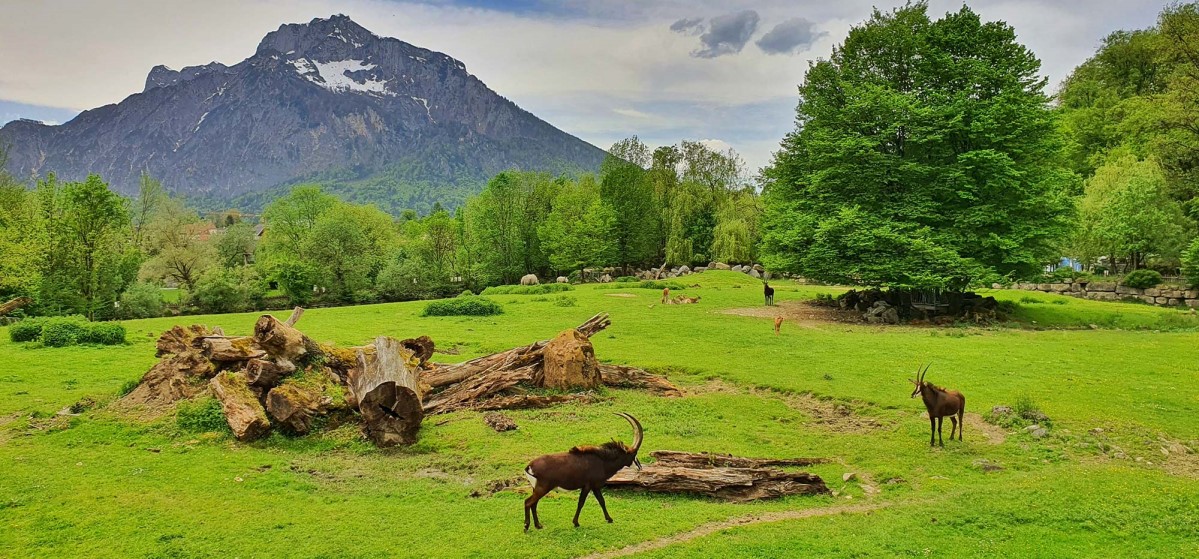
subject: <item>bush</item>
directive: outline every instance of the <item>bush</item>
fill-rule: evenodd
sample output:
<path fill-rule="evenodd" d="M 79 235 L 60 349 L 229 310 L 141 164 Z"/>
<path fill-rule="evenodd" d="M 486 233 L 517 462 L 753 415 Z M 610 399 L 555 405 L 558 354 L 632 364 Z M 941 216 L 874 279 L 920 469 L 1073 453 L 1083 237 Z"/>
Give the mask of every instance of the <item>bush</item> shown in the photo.
<path fill-rule="evenodd" d="M 561 295 L 554 300 L 554 305 L 561 307 L 573 307 L 577 306 L 577 301 L 575 297 L 567 295 Z"/>
<path fill-rule="evenodd" d="M 484 295 L 540 295 L 559 292 L 570 291 L 574 289 L 571 285 L 567 284 L 551 283 L 541 284 L 528 286 L 516 285 L 495 286 L 484 289 L 481 294 Z"/>
<path fill-rule="evenodd" d="M 208 313 L 227 313 L 253 310 L 261 305 L 266 292 L 266 285 L 251 268 L 234 269 L 214 268 L 203 275 L 196 283 L 194 290 L 189 296 L 189 303 Z"/>
<path fill-rule="evenodd" d="M 1154 270 L 1144 269 L 1138 269 L 1127 274 L 1123 279 L 1122 284 L 1128 287 L 1144 289 L 1154 287 L 1162 283 L 1162 277 L 1160 273 Z"/>
<path fill-rule="evenodd" d="M 78 344 L 89 334 L 88 324 L 80 319 L 73 317 L 55 317 L 47 320 L 42 329 L 40 341 L 47 347 L 63 347 Z"/>
<path fill-rule="evenodd" d="M 475 296 L 475 293 L 469 289 L 466 289 L 459 294 L 458 297 L 471 297 Z"/>
<path fill-rule="evenodd" d="M 645 280 L 633 285 L 623 284 L 618 285 L 614 283 L 600 285 L 599 288 L 603 289 L 628 288 L 637 288 L 657 290 L 661 290 L 665 288 L 669 288 L 673 291 L 678 290 L 682 290 L 686 287 L 680 283 L 672 281 L 652 280 Z"/>
<path fill-rule="evenodd" d="M 27 318 L 9 326 L 9 334 L 12 342 L 30 342 L 38 340 L 41 336 L 42 330 L 46 320 L 45 318 Z"/>
<path fill-rule="evenodd" d="M 177 407 L 176 416 L 177 425 L 183 430 L 195 432 L 224 431 L 228 429 L 228 424 L 218 400 L 211 397 L 207 397 L 198 400 L 181 402 Z"/>
<path fill-rule="evenodd" d="M 621 276 L 617 278 L 616 277 L 615 282 L 618 283 L 629 283 L 638 281 L 635 276 Z"/>
<path fill-rule="evenodd" d="M 94 323 L 88 323 L 85 334 L 80 338 L 79 343 L 91 343 L 105 345 L 118 345 L 126 343 L 126 330 L 121 324 L 113 322 L 98 322 Z"/>
<path fill-rule="evenodd" d="M 503 310 L 501 305 L 490 299 L 478 296 L 460 297 L 452 299 L 434 301 L 428 304 L 422 312 L 422 316 L 486 316 L 502 314 Z"/>
<path fill-rule="evenodd" d="M 122 398 L 130 393 L 140 385 L 140 380 L 136 379 L 131 379 L 122 384 L 122 385 L 118 391 L 118 398 Z"/>
<path fill-rule="evenodd" d="M 164 315 L 165 305 L 161 290 L 157 285 L 139 282 L 132 285 L 125 292 L 120 295 L 118 315 L 125 319 L 136 319 L 157 317 Z"/>
<path fill-rule="evenodd" d="M 1193 288 L 1199 288 L 1199 237 L 1197 237 L 1184 252 L 1182 256 L 1182 264 L 1181 271 L 1189 286 Z"/>

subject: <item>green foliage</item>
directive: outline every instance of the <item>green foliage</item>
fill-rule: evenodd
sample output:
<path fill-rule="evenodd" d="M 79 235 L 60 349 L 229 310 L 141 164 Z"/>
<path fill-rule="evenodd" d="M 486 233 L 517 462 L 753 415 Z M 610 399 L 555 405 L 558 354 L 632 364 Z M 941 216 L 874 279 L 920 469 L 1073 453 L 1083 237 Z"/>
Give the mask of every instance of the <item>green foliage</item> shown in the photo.
<path fill-rule="evenodd" d="M 633 285 L 629 285 L 626 283 L 619 284 L 613 283 L 596 285 L 598 289 L 619 289 L 634 288 L 656 290 L 660 291 L 665 288 L 671 289 L 672 291 L 685 289 L 685 285 L 676 281 L 654 280 L 642 280 Z"/>
<path fill-rule="evenodd" d="M 578 270 L 590 266 L 601 266 L 612 263 L 616 259 L 615 230 L 617 223 L 616 214 L 611 205 L 601 199 L 598 187 L 590 177 L 585 177 L 579 181 L 564 183 L 552 203 L 552 210 L 538 229 L 538 236 L 553 268 L 558 271 Z"/>
<path fill-rule="evenodd" d="M 148 318 L 160 316 L 165 312 L 165 305 L 160 287 L 154 284 L 138 282 L 132 285 L 121 294 L 119 299 L 120 305 L 118 314 L 121 318 L 128 319 Z"/>
<path fill-rule="evenodd" d="M 257 244 L 254 226 L 246 222 L 238 222 L 226 228 L 218 234 L 215 240 L 215 248 L 218 262 L 224 267 L 232 268 L 246 265 L 253 262 Z"/>
<path fill-rule="evenodd" d="M 764 172 L 765 261 L 771 269 L 789 271 L 822 281 L 900 288 L 958 289 L 999 276 L 1036 277 L 1043 262 L 1054 255 L 1071 213 L 1071 174 L 1059 161 L 1060 144 L 1037 58 L 1016 40 L 1014 29 L 1001 22 L 985 23 L 968 7 L 931 21 L 924 3 L 914 3 L 885 14 L 877 10 L 868 22 L 853 29 L 831 58 L 811 65 L 802 86 L 796 120 L 802 125 L 786 137 L 772 164 Z"/>
<path fill-rule="evenodd" d="M 117 395 L 118 398 L 122 398 L 130 393 L 137 388 L 140 384 L 140 379 L 130 379 L 125 381 L 118 390 Z"/>
<path fill-rule="evenodd" d="M 126 330 L 124 326 L 115 322 L 94 322 L 88 324 L 85 332 L 79 340 L 79 343 L 89 344 L 110 345 L 118 345 L 126 343 Z"/>
<path fill-rule="evenodd" d="M 260 308 L 266 293 L 266 286 L 251 267 L 234 270 L 219 268 L 212 268 L 199 278 L 193 291 L 189 293 L 189 304 L 196 306 L 203 312 L 212 313 L 243 312 Z"/>
<path fill-rule="evenodd" d="M 176 410 L 176 424 L 182 430 L 190 432 L 225 432 L 229 430 L 227 422 L 219 401 L 215 397 L 207 396 L 192 400 L 186 400 L 179 403 Z"/>
<path fill-rule="evenodd" d="M 40 340 L 43 345 L 49 347 L 63 347 L 83 343 L 90 331 L 89 325 L 84 319 L 75 317 L 53 317 L 46 320 L 42 328 Z"/>
<path fill-rule="evenodd" d="M 1193 288 L 1199 288 L 1199 238 L 1195 238 L 1191 243 L 1183 255 L 1181 271 L 1183 276 L 1187 281 L 1189 286 Z"/>
<path fill-rule="evenodd" d="M 40 339 L 43 328 L 47 319 L 45 318 L 26 318 L 9 326 L 9 336 L 12 342 L 18 343 L 34 341 Z"/>
<path fill-rule="evenodd" d="M 1121 283 L 1126 286 L 1141 289 L 1154 287 L 1162 283 L 1163 278 L 1161 274 L 1155 270 L 1147 269 L 1137 269 L 1125 275 Z"/>
<path fill-rule="evenodd" d="M 601 168 L 600 197 L 611 209 L 615 216 L 615 226 L 614 251 L 617 262 L 623 265 L 647 265 L 657 254 L 660 243 L 658 236 L 661 229 L 661 218 L 655 203 L 653 185 L 646 169 L 651 163 L 649 149 L 634 135 L 611 146 Z"/>
<path fill-rule="evenodd" d="M 463 297 L 434 301 L 426 305 L 421 316 L 490 316 L 504 313 L 503 308 L 499 303 L 485 297 L 475 296 L 471 297 Z"/>
<path fill-rule="evenodd" d="M 463 291 L 457 296 L 460 297 L 471 297 L 476 295 L 474 292 L 469 289 Z"/>
<path fill-rule="evenodd" d="M 578 306 L 577 302 L 577 298 L 567 295 L 560 295 L 553 300 L 554 305 L 560 307 L 574 307 Z"/>
<path fill-rule="evenodd" d="M 550 283 L 545 283 L 534 285 L 508 285 L 488 287 L 481 292 L 482 295 L 536 295 L 570 291 L 575 288 L 570 284 Z"/>

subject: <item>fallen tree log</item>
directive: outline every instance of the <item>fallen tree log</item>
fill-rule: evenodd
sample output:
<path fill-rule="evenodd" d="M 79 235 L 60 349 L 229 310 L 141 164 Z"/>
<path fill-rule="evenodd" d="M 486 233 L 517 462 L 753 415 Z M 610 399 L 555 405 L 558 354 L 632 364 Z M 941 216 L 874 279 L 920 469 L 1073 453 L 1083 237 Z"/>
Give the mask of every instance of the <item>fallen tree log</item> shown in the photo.
<path fill-rule="evenodd" d="M 0 305 L 0 316 L 3 316 L 22 307 L 32 303 L 32 299 L 25 297 L 18 297 L 1 304 Z"/>
<path fill-rule="evenodd" d="M 676 451 L 660 450 L 649 453 L 655 458 L 655 464 L 662 465 L 704 468 L 720 467 L 755 468 L 789 466 L 807 466 L 826 462 L 821 458 L 801 458 L 779 459 L 753 458 L 738 457 L 728 454 L 706 453 L 695 453 Z"/>
<path fill-rule="evenodd" d="M 793 473 L 771 468 L 745 468 L 729 467 L 699 468 L 655 464 L 646 465 L 642 470 L 626 468 L 620 471 L 606 482 L 609 487 L 638 489 L 654 492 L 703 495 L 733 502 L 742 502 L 804 494 L 825 494 L 830 492 L 822 479 L 815 475 L 801 472 Z"/>
<path fill-rule="evenodd" d="M 161 410 L 181 400 L 193 397 L 202 390 L 192 379 L 210 377 L 213 371 L 212 364 L 192 349 L 158 362 L 144 374 L 137 386 L 120 400 L 120 406 L 124 408 L 141 407 L 157 410 Z"/>
<path fill-rule="evenodd" d="M 522 383 L 533 384 L 535 364 L 529 364 L 515 369 L 499 369 L 483 375 L 472 376 L 429 398 L 423 405 L 424 412 L 428 414 L 446 413 L 466 409 L 482 409 L 477 407 L 482 404 L 482 400 Z"/>
<path fill-rule="evenodd" d="M 212 334 L 208 329 L 200 325 L 194 325 L 187 327 L 175 326 L 161 334 L 156 343 L 156 357 L 161 357 L 172 354 L 180 354 L 193 348 L 193 342 L 196 338 Z"/>
<path fill-rule="evenodd" d="M 657 395 L 670 397 L 683 396 L 683 391 L 672 384 L 664 377 L 633 367 L 618 365 L 601 364 L 599 368 L 603 383 L 607 386 L 622 388 L 631 388 L 647 390 Z"/>
<path fill-rule="evenodd" d="M 251 386 L 268 389 L 278 385 L 285 377 L 296 371 L 296 366 L 290 362 L 282 359 L 275 361 L 256 358 L 248 361 L 246 365 L 245 372 L 248 382 Z"/>
<path fill-rule="evenodd" d="M 412 365 L 417 361 L 410 350 L 403 347 L 399 341 L 388 337 L 378 337 L 373 345 L 357 350 L 358 365 L 347 372 L 348 388 L 364 421 L 362 429 L 365 436 L 381 447 L 414 443 L 424 414 L 422 407 L 423 390 L 420 384 L 419 371 Z"/>
<path fill-rule="evenodd" d="M 246 336 L 237 337 L 219 336 L 206 336 L 195 338 L 192 345 L 198 345 L 202 355 L 212 361 L 220 363 L 235 363 L 264 357 L 268 354 L 256 343 L 254 338 Z"/>
<path fill-rule="evenodd" d="M 227 422 L 238 440 L 243 442 L 255 440 L 267 434 L 271 426 L 263 407 L 249 387 L 244 375 L 227 371 L 218 374 L 211 379 L 210 384 L 214 394 L 220 402 Z"/>
<path fill-rule="evenodd" d="M 265 407 L 270 416 L 296 434 L 303 435 L 309 432 L 313 417 L 319 413 L 328 402 L 318 389 L 307 387 L 302 387 L 296 384 L 288 383 L 272 388 L 265 399 Z"/>
<path fill-rule="evenodd" d="M 293 327 L 283 322 L 270 315 L 263 315 L 257 321 L 254 328 L 254 338 L 260 347 L 267 351 L 273 357 L 285 359 L 293 363 L 304 363 L 314 358 L 323 357 L 324 353 L 318 344 Z"/>

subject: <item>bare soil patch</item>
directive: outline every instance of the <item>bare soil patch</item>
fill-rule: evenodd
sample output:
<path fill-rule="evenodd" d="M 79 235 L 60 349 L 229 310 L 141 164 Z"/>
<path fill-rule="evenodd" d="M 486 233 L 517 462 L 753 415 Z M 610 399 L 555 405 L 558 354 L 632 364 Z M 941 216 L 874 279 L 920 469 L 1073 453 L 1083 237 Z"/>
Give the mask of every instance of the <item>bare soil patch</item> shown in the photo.
<path fill-rule="evenodd" d="M 863 323 L 860 313 L 850 310 L 843 310 L 839 308 L 815 305 L 808 301 L 785 301 L 773 306 L 769 306 L 729 309 L 719 311 L 724 314 L 772 319 L 780 316 L 784 318 L 783 329 L 791 325 L 798 325 L 804 327 L 815 327 L 819 325 L 832 323 L 843 324 L 858 324 Z"/>
<path fill-rule="evenodd" d="M 624 298 L 636 298 L 637 295 L 630 293 L 609 293 L 605 296 Z"/>

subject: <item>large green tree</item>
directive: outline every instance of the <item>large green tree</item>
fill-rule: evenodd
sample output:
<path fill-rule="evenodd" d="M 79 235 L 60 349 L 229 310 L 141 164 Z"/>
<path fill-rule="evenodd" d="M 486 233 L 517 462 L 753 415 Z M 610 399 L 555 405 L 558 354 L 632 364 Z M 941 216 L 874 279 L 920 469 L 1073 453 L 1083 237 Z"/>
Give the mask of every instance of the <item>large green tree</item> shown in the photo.
<path fill-rule="evenodd" d="M 646 170 L 652 165 L 653 156 L 648 147 L 635 136 L 612 145 L 601 167 L 600 195 L 603 200 L 616 212 L 616 251 L 618 263 L 622 265 L 649 265 L 659 258 L 662 242 L 659 236 L 662 230 L 660 210 L 655 206 L 655 196 L 653 178 Z"/>
<path fill-rule="evenodd" d="M 1060 144 L 1037 58 L 1016 40 L 1014 29 L 1002 22 L 984 22 L 967 7 L 933 21 L 921 1 L 884 14 L 876 10 L 867 23 L 854 27 L 829 59 L 812 64 L 800 89 L 796 130 L 788 135 L 766 171 L 764 249 L 768 266 L 825 281 L 897 288 L 959 289 L 992 276 L 1026 277 L 1038 273 L 1066 230 L 1072 205 L 1068 194 L 1075 179 L 1060 161 Z"/>
<path fill-rule="evenodd" d="M 583 177 L 580 181 L 566 183 L 553 201 L 552 210 L 539 229 L 541 243 L 548 253 L 551 264 L 558 273 L 581 269 L 587 266 L 602 266 L 611 264 L 615 257 L 614 230 L 616 226 L 616 212 L 600 198 L 598 186 L 591 177 Z"/>

